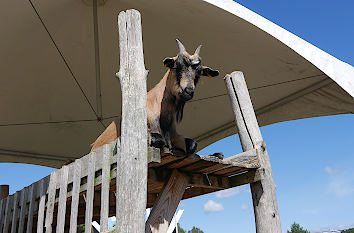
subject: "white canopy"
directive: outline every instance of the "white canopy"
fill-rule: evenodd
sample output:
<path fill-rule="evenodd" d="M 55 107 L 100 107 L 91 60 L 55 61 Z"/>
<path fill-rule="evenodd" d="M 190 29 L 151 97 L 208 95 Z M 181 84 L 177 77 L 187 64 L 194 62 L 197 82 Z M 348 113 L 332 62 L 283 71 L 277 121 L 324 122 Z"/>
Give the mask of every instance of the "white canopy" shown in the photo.
<path fill-rule="evenodd" d="M 114 75 L 118 70 L 118 54 L 117 15 L 122 10 L 134 8 L 142 13 L 143 38 L 146 68 L 150 70 L 148 77 L 148 89 L 157 83 L 166 70 L 162 65 L 162 60 L 177 53 L 176 38 L 180 39 L 191 53 L 200 44 L 204 44 L 201 53 L 204 64 L 219 70 L 222 74 L 216 78 L 203 78 L 197 88 L 194 100 L 186 105 L 184 117 L 179 130 L 182 134 L 198 140 L 200 149 L 218 140 L 235 133 L 234 120 L 223 80 L 225 74 L 237 70 L 244 72 L 260 126 L 284 121 L 319 116 L 354 113 L 354 68 L 319 49 L 251 11 L 230 0 L 83 0 L 79 1 L 65 0 L 38 0 L 26 1 L 14 0 L 5 2 L 0 9 L 1 20 L 0 53 L 1 86 L 0 91 L 0 162 L 19 162 L 58 167 L 89 152 L 90 145 L 111 121 L 120 114 L 120 85 Z"/>

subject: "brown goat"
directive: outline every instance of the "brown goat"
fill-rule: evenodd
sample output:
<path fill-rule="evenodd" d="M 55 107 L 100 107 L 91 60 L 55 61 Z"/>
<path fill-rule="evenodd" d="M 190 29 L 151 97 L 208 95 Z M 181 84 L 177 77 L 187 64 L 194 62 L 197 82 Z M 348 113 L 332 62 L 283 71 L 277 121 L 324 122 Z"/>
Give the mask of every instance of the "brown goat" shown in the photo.
<path fill-rule="evenodd" d="M 177 40 L 179 51 L 178 55 L 172 58 L 165 58 L 163 62 L 165 66 L 169 68 L 158 84 L 147 93 L 147 121 L 151 136 L 151 146 L 162 148 L 164 145 L 173 150 L 180 150 L 187 154 L 191 154 L 195 152 L 197 148 L 197 144 L 194 140 L 184 137 L 176 132 L 176 123 L 182 120 L 184 106 L 186 102 L 193 98 L 195 88 L 201 75 L 212 77 L 219 75 L 218 71 L 202 65 L 199 54 L 201 46 L 198 47 L 193 55 L 189 54 L 181 42 Z M 92 152 L 106 144 L 116 140 L 120 133 L 120 122 L 117 120 L 111 123 L 107 128 L 97 139 L 92 145 Z"/>

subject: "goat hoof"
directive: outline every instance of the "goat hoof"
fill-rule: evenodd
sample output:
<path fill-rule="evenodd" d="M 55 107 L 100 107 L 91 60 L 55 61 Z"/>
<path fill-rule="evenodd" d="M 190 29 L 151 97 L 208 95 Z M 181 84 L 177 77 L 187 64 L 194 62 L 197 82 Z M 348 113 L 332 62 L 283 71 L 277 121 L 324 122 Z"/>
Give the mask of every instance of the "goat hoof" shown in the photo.
<path fill-rule="evenodd" d="M 215 153 L 211 155 L 209 155 L 215 157 L 222 160 L 224 157 L 225 156 L 221 153 Z"/>
<path fill-rule="evenodd" d="M 197 148 L 197 142 L 194 141 L 194 140 L 187 138 L 185 138 L 185 140 L 186 150 L 187 154 L 194 154 L 196 152 Z"/>
<path fill-rule="evenodd" d="M 160 149 L 164 147 L 166 144 L 163 138 L 160 134 L 156 133 L 151 133 L 151 146 L 156 148 L 160 148 Z"/>

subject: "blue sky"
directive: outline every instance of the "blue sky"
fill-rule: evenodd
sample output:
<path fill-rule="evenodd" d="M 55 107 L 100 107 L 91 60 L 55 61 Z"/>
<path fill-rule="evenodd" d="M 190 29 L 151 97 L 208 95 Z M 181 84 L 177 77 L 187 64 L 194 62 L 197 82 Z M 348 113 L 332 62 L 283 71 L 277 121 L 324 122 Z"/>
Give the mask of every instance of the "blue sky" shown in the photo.
<path fill-rule="evenodd" d="M 261 128 L 267 146 L 271 161 L 277 190 L 277 195 L 283 231 L 285 232 L 294 221 L 313 231 L 325 228 L 336 228 L 347 225 L 354 225 L 354 149 L 354 115 L 341 115 L 300 120 L 275 124 Z M 352 65 L 354 64 L 354 13 L 354 0 L 347 0 L 336 1 L 330 0 L 298 0 L 294 1 L 284 0 L 252 1 L 240 0 L 239 3 L 243 5 L 338 58 Z M 180 221 L 183 228 L 189 229 L 196 225 L 207 233 L 255 233 L 255 228 L 251 197 L 248 185 L 221 193 L 215 193 L 183 201 L 179 207 L 185 210 Z M 16 191 L 49 174 L 54 169 L 38 166 L 19 164 L 0 164 L 0 184 L 10 184 L 10 193 Z M 227 156 L 241 152 L 238 136 L 231 136 L 212 145 L 203 150 L 200 154 L 207 154 L 221 151 Z"/>

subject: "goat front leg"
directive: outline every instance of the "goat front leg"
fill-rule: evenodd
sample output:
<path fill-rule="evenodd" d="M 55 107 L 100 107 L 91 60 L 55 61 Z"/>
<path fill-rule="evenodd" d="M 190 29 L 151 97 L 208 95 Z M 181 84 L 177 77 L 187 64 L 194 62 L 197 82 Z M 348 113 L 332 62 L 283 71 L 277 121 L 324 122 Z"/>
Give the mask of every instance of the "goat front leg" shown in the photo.
<path fill-rule="evenodd" d="M 183 137 L 183 136 L 176 133 L 171 138 L 172 149 L 175 149 L 183 151 L 184 153 L 188 155 L 193 154 L 196 152 L 197 148 L 197 142 L 196 142 L 192 139 Z"/>
<path fill-rule="evenodd" d="M 159 123 L 157 120 L 153 120 L 155 121 L 148 122 L 149 131 L 150 135 L 150 146 L 161 149 L 165 146 L 167 145 L 167 144 L 163 136 L 162 135 L 160 128 Z"/>

